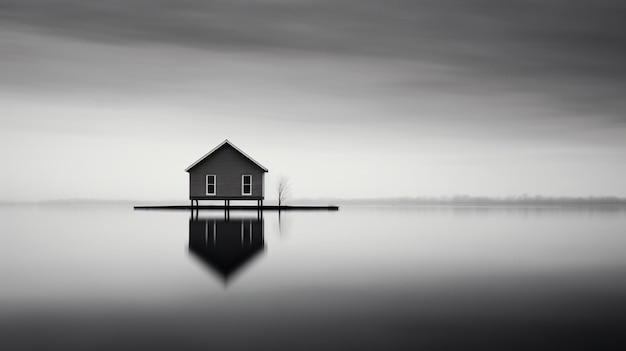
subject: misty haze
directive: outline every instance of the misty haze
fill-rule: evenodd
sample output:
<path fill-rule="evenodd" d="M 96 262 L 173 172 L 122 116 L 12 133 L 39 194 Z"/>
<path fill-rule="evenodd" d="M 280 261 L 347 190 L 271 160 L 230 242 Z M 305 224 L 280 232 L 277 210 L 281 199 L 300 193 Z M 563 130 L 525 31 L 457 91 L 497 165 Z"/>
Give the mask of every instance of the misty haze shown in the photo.
<path fill-rule="evenodd" d="M 615 0 L 448 0 L 383 1 L 165 0 L 0 0 L 0 276 L 0 350 L 222 349 L 337 350 L 620 350 L 626 348 L 626 185 L 626 21 L 626 3 Z"/>

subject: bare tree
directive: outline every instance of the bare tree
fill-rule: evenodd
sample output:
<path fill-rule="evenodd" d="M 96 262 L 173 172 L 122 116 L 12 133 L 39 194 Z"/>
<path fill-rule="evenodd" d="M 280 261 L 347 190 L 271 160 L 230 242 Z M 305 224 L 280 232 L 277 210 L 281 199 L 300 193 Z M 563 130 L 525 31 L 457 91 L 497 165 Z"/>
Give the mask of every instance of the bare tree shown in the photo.
<path fill-rule="evenodd" d="M 278 202 L 278 206 L 281 206 L 285 201 L 289 195 L 290 191 L 290 187 L 289 180 L 286 176 L 281 176 L 278 180 L 277 186 Z"/>

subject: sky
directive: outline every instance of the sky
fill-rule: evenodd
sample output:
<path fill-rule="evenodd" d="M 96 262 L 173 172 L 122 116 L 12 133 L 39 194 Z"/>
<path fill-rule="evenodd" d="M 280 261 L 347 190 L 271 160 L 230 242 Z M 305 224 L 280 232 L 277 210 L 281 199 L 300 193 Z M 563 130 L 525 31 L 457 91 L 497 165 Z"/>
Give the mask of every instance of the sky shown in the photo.
<path fill-rule="evenodd" d="M 626 20 L 626 2 L 615 0 L 413 0 L 361 1 L 267 0 L 207 1 L 197 0 L 0 0 L 0 156 L 3 164 L 0 176 L 0 201 L 32 201 L 56 199 L 90 199 L 187 200 L 188 176 L 184 169 L 226 138 L 268 168 L 266 198 L 275 197 L 276 180 L 281 174 L 290 178 L 292 198 L 347 198 L 456 195 L 503 196 L 522 194 L 552 196 L 626 196 Z"/>

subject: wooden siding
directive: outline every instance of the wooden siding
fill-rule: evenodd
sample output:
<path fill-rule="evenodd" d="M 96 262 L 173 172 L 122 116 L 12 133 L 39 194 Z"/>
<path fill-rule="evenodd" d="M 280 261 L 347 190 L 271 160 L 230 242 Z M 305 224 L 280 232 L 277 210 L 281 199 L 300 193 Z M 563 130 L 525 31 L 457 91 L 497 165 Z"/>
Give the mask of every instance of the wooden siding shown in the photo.
<path fill-rule="evenodd" d="M 263 186 L 264 182 L 264 171 L 251 161 L 230 146 L 226 144 L 201 162 L 189 170 L 190 199 L 246 199 L 255 200 L 264 198 Z M 207 196 L 206 193 L 206 174 L 212 174 L 216 175 L 216 194 Z M 252 195 L 242 195 L 242 174 L 252 175 Z"/>

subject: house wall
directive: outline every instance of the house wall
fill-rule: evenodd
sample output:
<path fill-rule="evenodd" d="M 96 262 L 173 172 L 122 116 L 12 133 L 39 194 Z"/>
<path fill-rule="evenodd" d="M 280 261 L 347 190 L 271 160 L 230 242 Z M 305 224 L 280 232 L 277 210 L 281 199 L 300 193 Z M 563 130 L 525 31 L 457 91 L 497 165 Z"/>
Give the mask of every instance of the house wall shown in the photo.
<path fill-rule="evenodd" d="M 229 145 L 226 144 L 216 151 L 189 171 L 190 183 L 190 199 L 249 199 L 254 200 L 263 198 L 264 171 L 257 166 Z M 248 174 L 252 175 L 252 195 L 242 196 L 242 174 Z M 216 175 L 216 195 L 206 195 L 206 174 L 212 174 Z"/>

